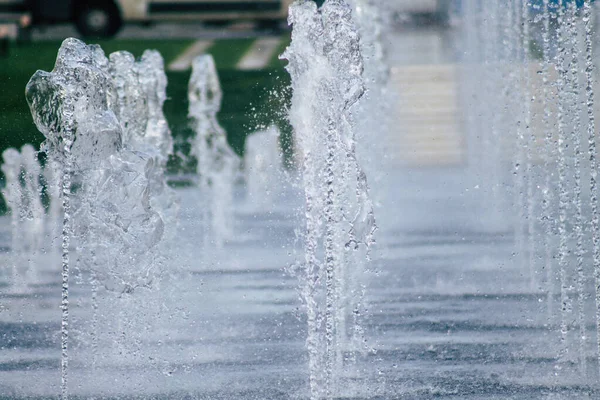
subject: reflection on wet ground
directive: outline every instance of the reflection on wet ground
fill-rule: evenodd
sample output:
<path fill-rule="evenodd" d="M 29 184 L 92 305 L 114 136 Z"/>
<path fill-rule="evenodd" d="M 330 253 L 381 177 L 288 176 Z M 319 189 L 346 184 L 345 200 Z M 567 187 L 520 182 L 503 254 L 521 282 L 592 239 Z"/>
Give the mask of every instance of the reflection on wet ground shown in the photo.
<path fill-rule="evenodd" d="M 478 214 L 470 206 L 474 199 L 461 196 L 462 174 L 431 170 L 416 183 L 408 184 L 396 175 L 395 181 L 404 183 L 389 190 L 373 273 L 367 277 L 369 309 L 365 324 L 369 344 L 377 351 L 365 355 L 359 363 L 360 374 L 344 377 L 345 387 L 359 386 L 360 398 L 383 399 L 402 398 L 425 399 L 442 397 L 468 399 L 544 399 L 552 395 L 567 399 L 597 393 L 578 379 L 575 366 L 565 362 L 556 376 L 557 344 L 541 304 L 545 296 L 528 290 L 521 270 L 511 261 L 512 235 L 501 229 L 482 232 L 477 229 Z M 74 285 L 74 340 L 71 352 L 71 377 L 73 396 L 134 397 L 141 392 L 163 398 L 227 398 L 250 399 L 305 398 L 307 381 L 307 359 L 305 347 L 305 322 L 294 279 L 283 271 L 295 258 L 293 227 L 298 218 L 294 210 L 299 205 L 294 195 L 282 200 L 273 212 L 248 212 L 240 205 L 237 219 L 240 236 L 221 252 L 201 254 L 196 246 L 197 220 L 193 206 L 198 196 L 191 189 L 180 191 L 184 201 L 181 232 L 187 232 L 178 243 L 170 277 L 159 302 L 163 308 L 161 316 L 130 355 L 127 349 L 115 352 L 114 334 L 102 326 L 96 367 L 89 371 L 89 359 L 93 356 L 86 335 L 76 335 L 89 324 L 89 287 L 84 283 Z M 57 266 L 44 266 L 43 281 L 21 293 L 2 292 L 0 374 L 3 392 L 11 397 L 55 395 L 59 386 L 59 287 Z M 420 196 L 419 206 L 410 210 L 411 196 L 439 179 L 455 183 L 453 191 Z M 402 221 L 405 212 L 413 213 L 413 222 Z M 431 206 L 443 201 L 448 206 L 442 211 Z M 131 323 L 146 324 L 144 314 Z"/>

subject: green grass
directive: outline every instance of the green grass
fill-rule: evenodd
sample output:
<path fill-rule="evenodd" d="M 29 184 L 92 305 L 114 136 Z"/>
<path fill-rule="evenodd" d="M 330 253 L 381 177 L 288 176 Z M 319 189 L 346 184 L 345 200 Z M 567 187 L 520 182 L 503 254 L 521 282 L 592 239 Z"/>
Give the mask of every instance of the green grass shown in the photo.
<path fill-rule="evenodd" d="M 277 124 L 282 131 L 282 141 L 288 157 L 291 150 L 291 130 L 287 123 L 285 112 L 287 108 L 289 80 L 287 73 L 281 69 L 272 69 L 260 71 L 240 71 L 232 69 L 220 69 L 219 74 L 224 95 L 221 111 L 218 116 L 219 121 L 228 134 L 228 140 L 233 149 L 239 154 L 243 154 L 246 137 L 253 132 L 265 128 L 271 124 Z M 169 79 L 168 93 L 169 99 L 165 105 L 164 110 L 175 141 L 175 153 L 189 154 L 190 139 L 195 135 L 189 127 L 187 116 L 188 105 L 187 96 L 187 88 L 190 72 L 172 72 L 167 74 Z M 193 171 L 195 167 L 194 160 L 173 156 L 169 165 L 170 173 L 188 173 Z"/>
<path fill-rule="evenodd" d="M 236 152 L 242 154 L 247 135 L 274 123 L 282 129 L 282 142 L 286 150 L 286 155 L 290 156 L 291 130 L 285 118 L 285 112 L 289 98 L 289 77 L 283 69 L 283 62 L 276 58 L 289 43 L 289 39 L 284 40 L 281 47 L 270 62 L 268 69 L 260 71 L 237 71 L 234 67 L 252 44 L 252 40 L 246 39 L 219 40 L 207 51 L 215 57 L 224 94 L 222 108 L 218 116 L 220 122 L 228 134 L 228 141 Z M 24 88 L 35 71 L 39 69 L 50 71 L 53 67 L 60 42 L 44 42 L 18 45 L 12 48 L 9 58 L 0 60 L 0 80 L 2 84 L 0 96 L 0 153 L 9 147 L 19 148 L 27 142 L 39 147 L 43 137 L 34 126 L 24 95 Z M 189 154 L 190 140 L 193 136 L 187 117 L 187 88 L 190 72 L 167 72 L 169 83 L 167 90 L 168 99 L 165 104 L 164 111 L 174 136 L 176 153 Z M 193 40 L 116 40 L 98 42 L 107 54 L 120 50 L 128 50 L 138 57 L 148 48 L 160 51 L 167 65 L 191 44 Z M 170 173 L 191 172 L 195 169 L 195 160 L 185 157 L 173 156 L 169 164 Z M 0 195 L 0 214 L 3 207 Z"/>
<path fill-rule="evenodd" d="M 206 52 L 213 56 L 215 63 L 219 69 L 230 69 L 234 68 L 243 55 L 248 51 L 254 40 L 252 39 L 231 39 L 227 40 L 216 41 Z"/>
<path fill-rule="evenodd" d="M 41 43 L 27 43 L 12 47 L 8 58 L 0 60 L 0 82 L 2 82 L 2 91 L 0 99 L 0 152 L 9 147 L 19 147 L 26 143 L 39 144 L 43 138 L 33 124 L 24 95 L 24 89 L 31 76 L 39 69 L 49 71 L 53 69 L 57 51 L 60 46 L 61 42 L 43 42 Z M 168 41 L 151 40 L 142 42 L 130 40 L 101 41 L 100 43 L 107 53 L 126 49 L 139 57 L 146 48 L 158 49 L 168 63 L 192 42 L 188 40 Z"/>

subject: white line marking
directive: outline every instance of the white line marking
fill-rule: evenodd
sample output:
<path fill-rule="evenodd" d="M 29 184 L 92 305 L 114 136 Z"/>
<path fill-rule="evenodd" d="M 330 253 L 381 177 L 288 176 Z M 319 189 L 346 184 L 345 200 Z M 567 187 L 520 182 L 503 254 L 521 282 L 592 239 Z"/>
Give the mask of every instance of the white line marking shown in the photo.
<path fill-rule="evenodd" d="M 244 70 L 252 70 L 261 69 L 267 66 L 281 42 L 281 38 L 263 38 L 255 41 L 247 52 L 237 64 L 237 69 Z"/>
<path fill-rule="evenodd" d="M 183 52 L 172 62 L 168 66 L 168 71 L 185 71 L 191 68 L 192 60 L 197 56 L 204 53 L 208 48 L 212 46 L 213 42 L 212 40 L 199 40 L 194 43 L 190 46 Z"/>
<path fill-rule="evenodd" d="M 456 76 L 456 67 L 452 65 L 426 65 L 418 66 L 394 67 L 391 72 L 391 83 L 398 93 L 399 102 L 396 114 L 398 130 L 391 132 L 393 136 L 389 141 L 390 147 L 394 149 L 395 160 L 399 165 L 410 166 L 421 166 L 458 164 L 463 161 L 465 152 L 460 115 L 460 106 L 457 98 L 458 90 Z"/>

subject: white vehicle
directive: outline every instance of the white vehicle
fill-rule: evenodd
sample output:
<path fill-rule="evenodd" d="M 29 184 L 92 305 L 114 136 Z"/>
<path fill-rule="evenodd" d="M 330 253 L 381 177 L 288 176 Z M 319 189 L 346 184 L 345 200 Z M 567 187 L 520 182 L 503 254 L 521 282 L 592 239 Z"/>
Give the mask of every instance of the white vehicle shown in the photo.
<path fill-rule="evenodd" d="M 278 24 L 287 18 L 288 9 L 293 0 L 134 0 L 0 0 L 0 12 L 17 12 L 26 11 L 32 14 L 34 23 L 44 23 L 73 22 L 81 34 L 85 36 L 111 36 L 117 33 L 124 22 L 133 22 L 146 23 L 156 21 L 209 21 L 215 23 L 223 23 L 242 20 L 257 21 L 264 25 L 271 25 Z"/>

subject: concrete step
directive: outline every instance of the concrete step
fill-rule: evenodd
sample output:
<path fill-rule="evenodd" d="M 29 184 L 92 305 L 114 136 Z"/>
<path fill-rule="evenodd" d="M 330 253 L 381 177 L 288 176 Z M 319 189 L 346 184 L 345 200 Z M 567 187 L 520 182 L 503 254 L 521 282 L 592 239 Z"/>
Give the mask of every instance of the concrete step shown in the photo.
<path fill-rule="evenodd" d="M 394 163 L 399 166 L 412 166 L 455 165 L 465 162 L 465 146 L 461 119 L 461 107 L 458 99 L 457 74 L 455 65 L 427 65 L 425 66 L 414 66 L 394 67 L 391 72 L 391 83 L 397 93 L 396 131 L 390 132 L 389 149 Z"/>

